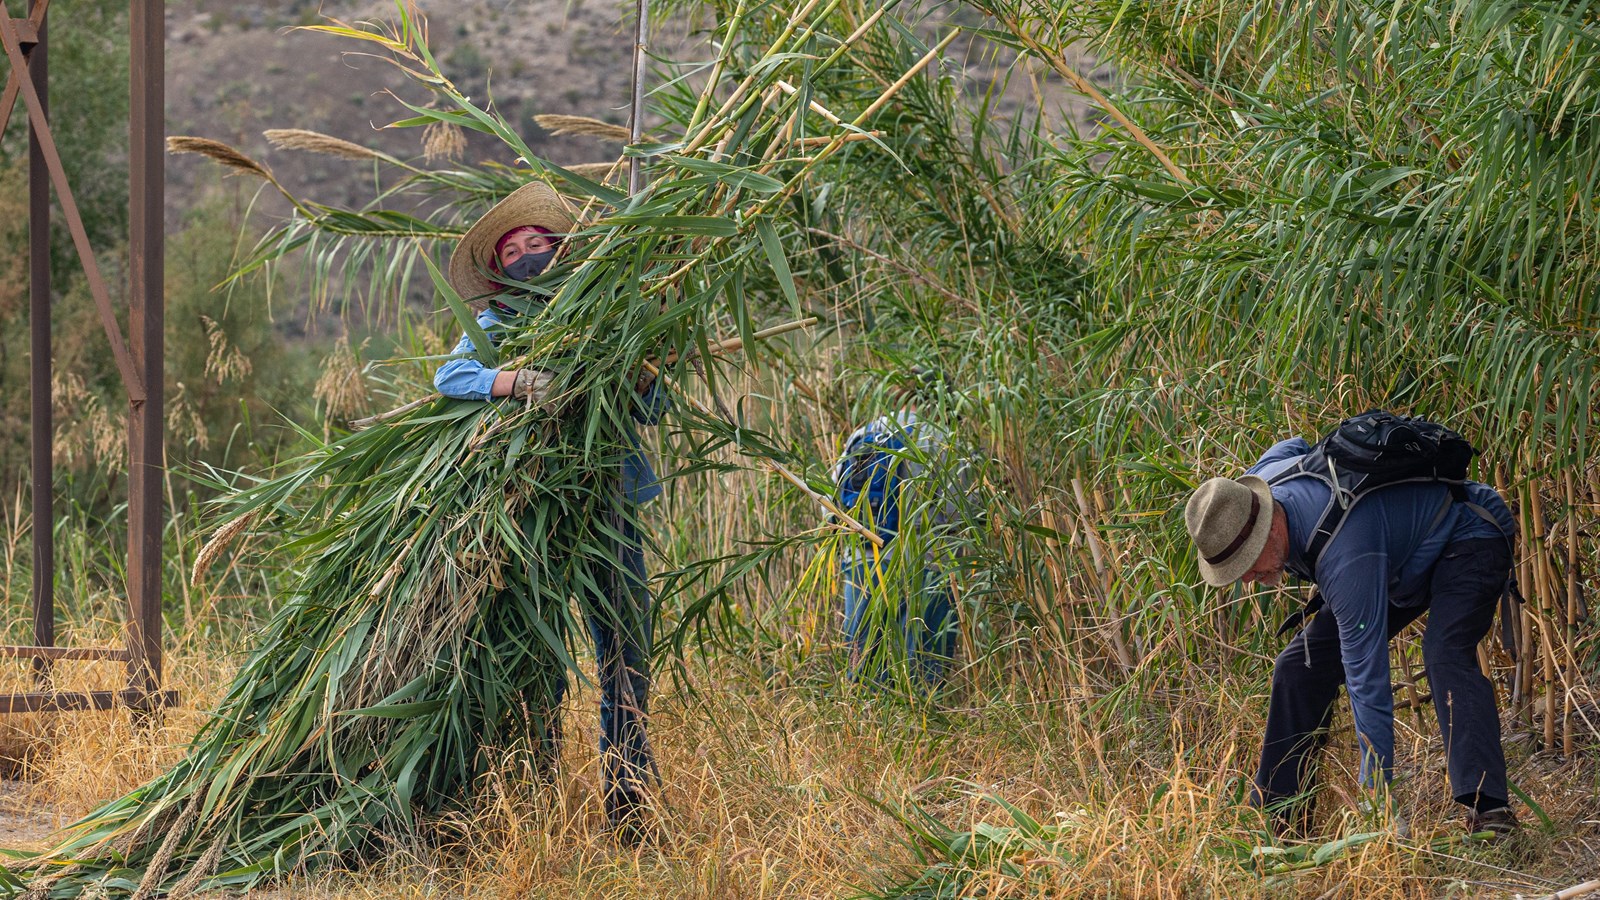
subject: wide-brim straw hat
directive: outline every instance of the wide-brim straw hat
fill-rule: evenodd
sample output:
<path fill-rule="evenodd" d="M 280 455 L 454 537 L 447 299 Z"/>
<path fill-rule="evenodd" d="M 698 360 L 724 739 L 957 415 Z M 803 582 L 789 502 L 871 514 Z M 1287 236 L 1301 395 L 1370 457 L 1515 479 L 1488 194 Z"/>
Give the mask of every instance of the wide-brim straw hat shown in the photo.
<path fill-rule="evenodd" d="M 478 311 L 487 305 L 487 296 L 505 289 L 503 285 L 490 278 L 487 273 L 498 241 L 507 232 L 519 226 L 538 226 L 558 236 L 565 236 L 573 230 L 575 218 L 566 200 L 546 183 L 532 182 L 518 188 L 485 213 L 458 242 L 450 258 L 447 275 L 450 285 Z"/>
<path fill-rule="evenodd" d="M 1274 513 L 1274 503 L 1268 482 L 1256 475 L 1245 475 L 1238 479 L 1214 478 L 1202 484 L 1189 499 L 1185 511 L 1186 525 L 1197 551 L 1200 571 L 1207 584 L 1220 587 L 1236 582 L 1253 567 L 1265 546 L 1271 529 Z"/>

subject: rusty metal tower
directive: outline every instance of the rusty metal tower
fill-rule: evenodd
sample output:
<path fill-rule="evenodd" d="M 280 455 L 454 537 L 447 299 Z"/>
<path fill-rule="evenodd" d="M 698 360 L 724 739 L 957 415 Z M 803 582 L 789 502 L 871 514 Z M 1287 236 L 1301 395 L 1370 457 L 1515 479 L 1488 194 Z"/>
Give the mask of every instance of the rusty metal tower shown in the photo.
<path fill-rule="evenodd" d="M 0 105 L 0 132 L 4 131 L 20 95 L 29 122 L 29 217 L 32 396 L 33 645 L 0 647 L 0 656 L 33 659 L 39 691 L 0 695 L 0 713 L 41 710 L 104 709 L 122 705 L 146 712 L 173 701 L 172 691 L 162 691 L 161 597 L 164 339 L 164 0 L 130 0 L 129 241 L 128 339 L 124 338 L 110 294 L 98 266 L 57 149 L 48 114 L 47 12 L 50 0 L 29 0 L 27 17 L 14 17 L 0 5 L 0 44 L 10 68 Z M 50 243 L 52 189 L 96 306 L 128 401 L 129 533 L 126 586 L 129 613 L 125 647 L 74 648 L 54 646 L 53 456 Z M 119 691 L 62 692 L 50 690 L 49 670 L 54 660 L 119 660 L 127 663 L 128 687 Z"/>

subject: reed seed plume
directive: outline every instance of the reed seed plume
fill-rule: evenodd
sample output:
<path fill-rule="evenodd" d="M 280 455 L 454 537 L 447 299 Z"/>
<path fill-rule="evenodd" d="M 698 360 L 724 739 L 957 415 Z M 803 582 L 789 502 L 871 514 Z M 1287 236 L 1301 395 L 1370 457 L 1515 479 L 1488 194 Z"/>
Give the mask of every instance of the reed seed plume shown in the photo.
<path fill-rule="evenodd" d="M 463 130 L 453 123 L 438 121 L 427 126 L 422 133 L 422 143 L 425 159 L 429 162 L 460 159 L 467 149 L 467 142 Z"/>
<path fill-rule="evenodd" d="M 313 390 L 314 399 L 323 404 L 327 418 L 346 422 L 365 410 L 368 399 L 368 391 L 362 361 L 350 344 L 347 336 L 342 336 L 336 341 L 333 351 L 323 360 L 322 373 Z"/>
<path fill-rule="evenodd" d="M 168 152 L 173 154 L 194 153 L 207 157 L 229 169 L 231 174 L 250 174 L 261 178 L 269 183 L 301 214 L 309 218 L 315 218 L 316 214 L 285 188 L 266 165 L 257 161 L 235 148 L 216 140 L 191 136 L 168 136 L 167 141 Z"/>
<path fill-rule="evenodd" d="M 542 114 L 534 116 L 534 121 L 555 136 L 575 135 L 592 137 L 626 143 L 632 139 L 628 127 L 604 122 L 590 117 L 558 114 Z"/>
<path fill-rule="evenodd" d="M 201 549 L 194 562 L 190 574 L 190 582 L 196 585 L 201 584 L 213 564 L 258 517 L 258 511 L 252 511 L 236 517 L 219 527 Z"/>
<path fill-rule="evenodd" d="M 114 458 L 123 451 L 126 431 L 124 425 L 114 417 L 101 396 L 90 389 L 82 377 L 74 372 L 58 370 L 52 373 L 52 402 L 57 419 L 63 424 L 53 444 L 53 459 L 56 466 L 75 469 L 91 466 L 98 460 Z"/>
<path fill-rule="evenodd" d="M 341 138 L 310 130 L 292 128 L 288 129 L 269 129 L 262 133 L 275 148 L 308 152 L 354 160 L 371 160 L 386 161 L 390 159 L 386 154 Z"/>
<path fill-rule="evenodd" d="M 227 845 L 226 836 L 217 839 L 194 867 L 190 869 L 174 887 L 168 896 L 168 900 L 182 900 L 195 895 L 202 882 L 214 873 Z"/>
<path fill-rule="evenodd" d="M 167 138 L 168 152 L 174 154 L 194 153 L 210 159 L 229 169 L 235 174 L 251 174 L 276 184 L 275 178 L 268 167 L 233 147 L 219 141 L 200 137 L 175 135 Z"/>
<path fill-rule="evenodd" d="M 195 447 L 201 450 L 210 449 L 210 436 L 204 419 L 184 382 L 178 380 L 169 394 L 166 405 L 165 421 L 170 440 L 192 441 Z"/>
<path fill-rule="evenodd" d="M 254 368 L 251 360 L 237 346 L 230 341 L 221 325 L 209 316 L 201 315 L 201 321 L 207 336 L 210 349 L 205 362 L 204 373 L 221 385 L 229 381 L 240 381 L 249 376 Z"/>

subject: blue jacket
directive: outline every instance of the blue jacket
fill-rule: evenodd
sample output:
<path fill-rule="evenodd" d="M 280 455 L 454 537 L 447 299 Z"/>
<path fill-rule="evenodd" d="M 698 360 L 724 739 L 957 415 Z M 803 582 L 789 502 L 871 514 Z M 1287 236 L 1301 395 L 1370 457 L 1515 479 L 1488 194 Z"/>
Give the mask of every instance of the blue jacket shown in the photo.
<path fill-rule="evenodd" d="M 1469 481 L 1466 488 L 1469 501 L 1487 510 L 1499 526 L 1490 523 L 1464 503 L 1455 503 L 1438 519 L 1450 492 L 1443 484 L 1393 484 L 1364 497 L 1352 507 L 1338 535 L 1326 545 L 1313 573 L 1304 555 L 1310 536 L 1330 498 L 1330 490 L 1323 482 L 1306 476 L 1272 486 L 1272 496 L 1285 509 L 1290 539 L 1286 570 L 1296 577 L 1316 584 L 1338 626 L 1341 655 L 1358 738 L 1362 750 L 1361 779 L 1368 786 L 1376 784 L 1374 765 L 1380 766 L 1386 784 L 1393 774 L 1393 709 L 1387 617 L 1390 605 L 1405 607 L 1427 603 L 1431 572 L 1448 544 L 1456 541 L 1513 535 L 1515 525 L 1510 511 L 1493 487 Z M 1269 479 L 1292 465 L 1311 448 L 1304 439 L 1294 438 L 1276 444 L 1247 472 Z"/>
<path fill-rule="evenodd" d="M 903 501 L 908 512 L 919 517 L 920 524 L 938 531 L 956 523 L 962 498 L 971 491 L 972 468 L 967 460 L 949 461 L 949 435 L 943 428 L 907 409 L 882 416 L 856 429 L 845 441 L 845 448 L 833 467 L 834 499 L 848 511 L 861 504 L 870 508 L 875 530 L 886 544 L 876 558 L 886 562 L 893 554 Z M 876 557 L 861 539 L 847 541 L 841 551 L 841 563 L 847 570 Z M 872 477 L 858 488 L 846 488 L 855 465 L 865 462 L 873 465 Z"/>
<path fill-rule="evenodd" d="M 448 359 L 435 373 L 434 382 L 436 389 L 446 397 L 471 400 L 489 400 L 494 382 L 501 369 L 485 367 L 474 355 L 476 349 L 469 336 L 464 334 Z M 622 488 L 627 501 L 638 504 L 649 502 L 662 494 L 662 489 L 655 473 L 641 446 L 637 432 L 630 427 L 627 434 L 634 450 L 623 461 Z M 652 383 L 649 390 L 631 410 L 632 417 L 641 424 L 656 425 L 667 402 L 658 379 Z M 477 314 L 477 323 L 496 344 L 502 327 L 501 318 L 492 307 Z"/>

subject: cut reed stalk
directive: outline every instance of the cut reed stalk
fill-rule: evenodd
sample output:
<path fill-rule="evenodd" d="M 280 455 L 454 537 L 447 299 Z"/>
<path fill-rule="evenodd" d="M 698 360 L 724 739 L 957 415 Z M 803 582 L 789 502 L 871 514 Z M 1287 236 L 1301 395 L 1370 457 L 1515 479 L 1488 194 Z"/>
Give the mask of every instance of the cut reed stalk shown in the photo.
<path fill-rule="evenodd" d="M 1559 638 L 1554 632 L 1557 587 L 1549 563 L 1548 529 L 1538 484 L 1531 481 L 1527 489 L 1531 527 L 1529 538 L 1531 561 L 1537 585 L 1540 636 L 1541 678 L 1544 690 L 1543 703 L 1543 748 L 1553 750 L 1556 746 L 1556 729 L 1558 681 L 1556 673 L 1556 642 Z"/>
<path fill-rule="evenodd" d="M 1563 472 L 1563 482 L 1566 522 L 1565 540 L 1566 560 L 1566 593 L 1565 620 L 1562 639 L 1569 649 L 1577 636 L 1579 583 L 1579 545 L 1577 521 L 1577 501 L 1574 476 L 1570 468 Z M 1573 694 L 1569 687 L 1566 693 L 1563 709 L 1562 734 L 1562 751 L 1564 756 L 1571 756 L 1574 751 L 1573 726 Z"/>
<path fill-rule="evenodd" d="M 1542 900 L 1577 900 L 1577 898 L 1584 897 L 1600 891 L 1600 880 L 1591 880 L 1556 892 L 1549 895 Z"/>
<path fill-rule="evenodd" d="M 435 392 L 429 395 L 376 415 L 354 420 L 349 423 L 352 430 L 359 430 L 393 420 L 441 399 L 441 395 Z M 763 329 L 753 336 L 758 340 L 766 339 L 815 325 L 819 320 L 815 316 Z M 743 350 L 745 341 L 742 337 L 736 336 L 711 343 L 712 355 Z M 676 350 L 667 354 L 665 364 L 670 365 L 677 360 Z M 688 358 L 694 358 L 692 352 Z"/>

